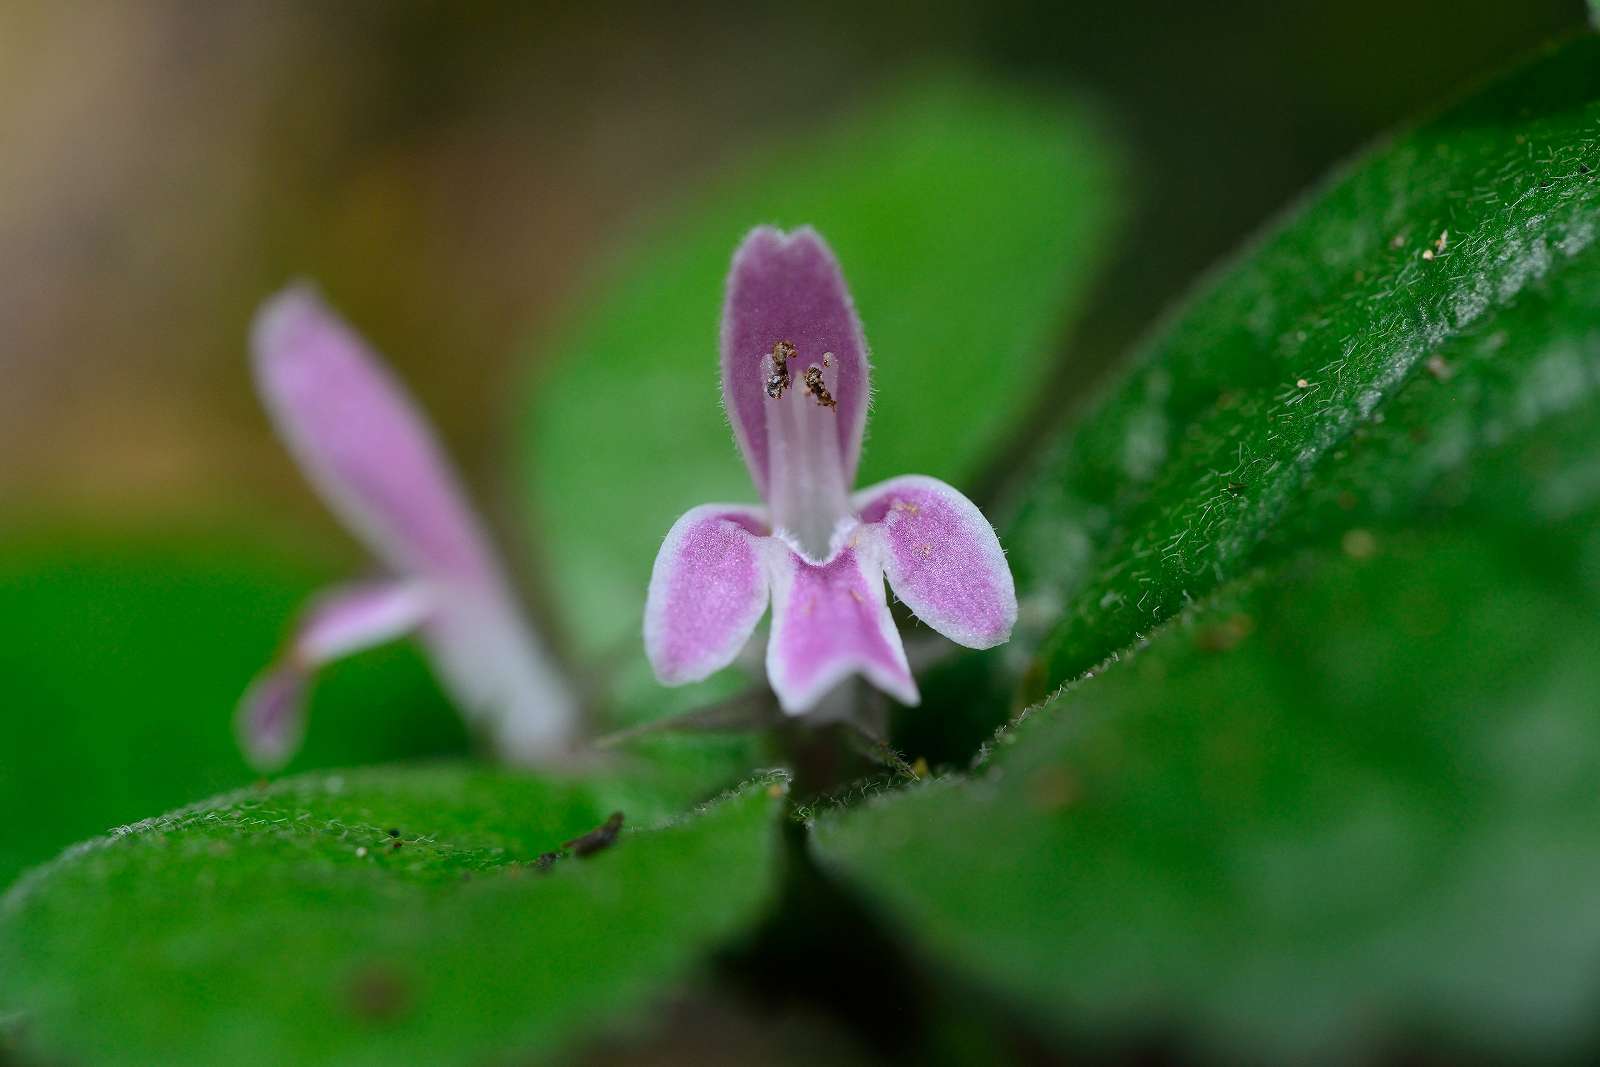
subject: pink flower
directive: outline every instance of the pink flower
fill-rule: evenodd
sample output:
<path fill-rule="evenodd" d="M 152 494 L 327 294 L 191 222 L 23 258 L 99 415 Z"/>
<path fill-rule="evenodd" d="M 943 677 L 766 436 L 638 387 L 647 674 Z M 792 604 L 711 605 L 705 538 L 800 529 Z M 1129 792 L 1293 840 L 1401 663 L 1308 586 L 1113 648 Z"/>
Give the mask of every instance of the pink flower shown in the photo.
<path fill-rule="evenodd" d="M 258 769 L 275 769 L 292 757 L 304 731 L 304 694 L 315 670 L 334 659 L 416 631 L 441 681 L 468 719 L 489 733 L 504 756 L 523 762 L 544 762 L 566 755 L 579 723 L 575 695 L 521 612 L 502 567 L 426 421 L 375 354 L 307 287 L 295 287 L 266 302 L 254 321 L 252 344 L 258 389 L 276 428 L 325 502 L 385 566 L 387 577 L 330 589 L 304 612 L 284 658 L 255 682 L 240 704 L 238 726 L 242 747 Z"/>
<path fill-rule="evenodd" d="M 786 713 L 809 712 L 840 681 L 856 672 L 907 705 L 920 697 L 885 599 L 884 579 L 925 624 L 960 645 L 986 649 L 1008 640 L 1017 615 L 1013 580 L 994 530 L 972 502 L 945 482 L 909 474 L 851 494 L 867 415 L 869 391 L 866 342 L 837 261 L 819 235 L 807 227 L 788 235 L 765 226 L 750 233 L 736 253 L 728 282 L 721 337 L 722 392 L 734 435 L 766 508 L 710 504 L 691 509 L 669 530 L 653 567 L 644 619 L 644 643 L 658 679 L 671 686 L 696 681 L 729 664 L 745 644 L 772 599 L 773 621 L 766 657 L 769 680 Z"/>

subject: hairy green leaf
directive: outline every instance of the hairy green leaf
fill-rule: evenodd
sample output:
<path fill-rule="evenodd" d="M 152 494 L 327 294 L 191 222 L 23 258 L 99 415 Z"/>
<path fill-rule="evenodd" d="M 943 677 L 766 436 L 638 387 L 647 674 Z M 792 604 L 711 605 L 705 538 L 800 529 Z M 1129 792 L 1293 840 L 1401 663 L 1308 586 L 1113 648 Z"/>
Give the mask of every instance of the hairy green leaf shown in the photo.
<path fill-rule="evenodd" d="M 37 1055 L 95 1064 L 471 1064 L 551 1057 L 607 1019 L 637 1018 L 640 1007 L 691 975 L 706 951 L 751 924 L 769 899 L 777 876 L 783 779 L 760 778 L 690 814 L 682 814 L 693 793 L 631 767 L 596 779 L 548 780 L 452 765 L 308 775 L 219 797 L 81 845 L 20 881 L 0 904 L 0 998 L 21 1010 L 24 1047 Z M 621 834 L 607 847 L 542 863 L 539 857 L 604 824 L 614 810 L 624 813 Z"/>
<path fill-rule="evenodd" d="M 1600 42 L 1584 38 L 1546 55 L 1358 162 L 1279 225 L 1168 323 L 1131 372 L 1041 466 L 1007 535 L 1033 639 L 1044 636 L 1032 690 L 1053 694 L 999 738 L 973 777 L 954 776 L 819 820 L 815 840 L 822 861 L 939 961 L 1010 994 L 1065 1033 L 1167 1038 L 1233 1055 L 1371 1057 L 1415 1045 L 1530 1057 L 1591 1051 L 1600 981 L 1600 930 L 1593 913 L 1600 750 L 1600 248 Z"/>
<path fill-rule="evenodd" d="M 1003 991 L 1067 1034 L 1131 1038 L 1161 1034 L 1235 1055 L 1364 1057 L 1411 1042 L 1522 1055 L 1577 1052 L 1592 1036 L 1593 1005 L 1600 999 L 1600 936 L 1591 889 L 1600 873 L 1600 717 L 1593 712 L 1600 667 L 1600 526 L 1590 517 L 1580 538 L 1465 533 L 1367 535 L 1341 550 L 1313 552 L 1236 581 L 1164 626 L 1133 654 L 1072 685 L 1000 738 L 975 781 L 957 775 L 821 821 L 814 839 L 828 867 L 875 898 L 881 915 L 950 967 Z"/>
<path fill-rule="evenodd" d="M 1340 527 L 1337 504 L 1400 514 L 1478 442 L 1537 418 L 1539 374 L 1574 375 L 1544 390 L 1569 391 L 1563 404 L 1596 388 L 1580 357 L 1592 337 L 1600 176 L 1600 42 L 1586 37 L 1538 60 L 1358 162 L 1278 226 L 1171 320 L 1128 375 L 1037 470 L 1004 537 L 1016 566 L 1030 639 L 1045 636 L 1031 691 L 1039 695 L 1084 671 L 1284 545 L 1284 530 L 1314 539 Z M 1379 435 L 1395 398 L 1408 384 L 1430 378 L 1449 391 L 1435 422 L 1418 427 L 1419 441 L 1389 440 L 1390 461 L 1349 460 L 1366 438 Z"/>

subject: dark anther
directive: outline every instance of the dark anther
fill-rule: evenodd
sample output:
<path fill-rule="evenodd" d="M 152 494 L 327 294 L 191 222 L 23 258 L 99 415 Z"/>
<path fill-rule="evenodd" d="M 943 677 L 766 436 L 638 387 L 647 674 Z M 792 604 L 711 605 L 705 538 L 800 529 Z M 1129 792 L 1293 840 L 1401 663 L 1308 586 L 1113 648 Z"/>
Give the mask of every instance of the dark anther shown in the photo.
<path fill-rule="evenodd" d="M 823 381 L 821 368 L 814 364 L 804 371 L 803 379 L 806 389 L 816 400 L 818 404 L 824 407 L 831 408 L 836 406 L 836 402 L 827 389 Z"/>
<path fill-rule="evenodd" d="M 766 381 L 766 394 L 773 399 L 780 399 L 793 382 L 788 369 L 788 361 L 796 355 L 796 346 L 790 341 L 779 341 L 773 347 L 771 354 L 773 365 L 773 372 Z"/>

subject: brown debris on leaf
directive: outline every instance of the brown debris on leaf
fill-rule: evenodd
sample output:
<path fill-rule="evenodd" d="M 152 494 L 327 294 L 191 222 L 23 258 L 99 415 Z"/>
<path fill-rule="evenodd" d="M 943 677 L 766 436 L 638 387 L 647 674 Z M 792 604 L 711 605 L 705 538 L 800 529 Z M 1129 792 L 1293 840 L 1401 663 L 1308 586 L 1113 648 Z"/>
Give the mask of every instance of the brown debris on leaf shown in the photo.
<path fill-rule="evenodd" d="M 625 815 L 620 811 L 612 813 L 600 826 L 574 839 L 564 843 L 563 847 L 579 857 L 586 857 L 610 847 L 617 841 Z"/>

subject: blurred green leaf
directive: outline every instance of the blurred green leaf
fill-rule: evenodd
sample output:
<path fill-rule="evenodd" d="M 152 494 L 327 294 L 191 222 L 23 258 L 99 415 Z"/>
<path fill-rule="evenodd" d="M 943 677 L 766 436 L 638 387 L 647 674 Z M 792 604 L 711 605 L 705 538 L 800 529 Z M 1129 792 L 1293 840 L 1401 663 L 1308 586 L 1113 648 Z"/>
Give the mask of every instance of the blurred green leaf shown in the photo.
<path fill-rule="evenodd" d="M 1567 1052 L 1592 1037 L 1593 1006 L 1600 1001 L 1600 927 L 1592 901 L 1600 866 L 1600 719 L 1594 707 L 1600 671 L 1600 527 L 1590 518 L 1582 540 L 1452 533 L 1389 535 L 1351 555 L 1323 550 L 1238 581 L 1166 625 L 1136 654 L 1069 688 L 1001 737 L 977 780 L 952 777 L 820 820 L 814 840 L 827 866 L 875 896 L 880 911 L 946 964 L 1015 996 L 1043 1021 L 1075 1033 L 1164 1034 L 1239 1056 L 1360 1059 L 1410 1043 L 1524 1055 Z"/>
<path fill-rule="evenodd" d="M 706 501 L 756 499 L 721 410 L 717 371 L 717 323 L 729 260 L 741 236 L 757 223 L 815 224 L 836 249 L 854 292 L 873 353 L 875 394 L 861 482 L 917 471 L 960 483 L 987 461 L 1030 403 L 1102 253 L 1109 226 L 1110 175 L 1101 143 L 1077 112 L 1057 102 L 941 82 L 896 95 L 839 128 L 775 140 L 734 179 L 721 181 L 616 265 L 612 286 L 551 347 L 551 365 L 535 390 L 525 436 L 529 492 L 553 567 L 557 597 L 581 644 L 590 650 L 637 637 L 652 560 L 669 526 L 684 510 Z"/>
<path fill-rule="evenodd" d="M 557 781 L 446 765 L 309 775 L 221 797 L 89 842 L 23 879 L 0 904 L 0 993 L 26 1010 L 24 1039 L 37 1054 L 96 1064 L 479 1064 L 522 1054 L 546 1059 L 605 1020 L 638 1019 L 639 1007 L 687 977 L 707 950 L 751 924 L 769 899 L 777 878 L 784 785 L 779 777 L 755 780 L 693 814 L 682 814 L 691 794 L 632 772 L 590 781 Z M 621 837 L 603 851 L 560 859 L 541 871 L 537 858 L 603 823 L 614 810 L 626 815 Z"/>
<path fill-rule="evenodd" d="M 1600 201 L 1600 42 L 1584 37 L 1541 59 L 1361 160 L 1294 213 L 1169 322 L 1131 373 L 1027 481 L 1016 518 L 1001 525 L 1017 574 L 1027 630 L 1013 657 L 1047 633 L 1031 691 L 1036 696 L 1104 660 L 1196 598 L 1283 548 L 1286 529 L 1301 538 L 1325 535 L 1342 505 L 1399 514 L 1470 447 L 1539 416 L 1537 392 L 1590 391 L 1594 379 L 1577 357 L 1592 340 L 1595 235 Z M 1363 473 L 1344 465 L 1366 438 L 1380 433 L 1392 399 L 1407 383 L 1429 378 L 1471 401 L 1417 431 L 1428 442 L 1391 440 L 1392 459 Z M 1575 374 L 1570 384 L 1539 383 L 1546 372 Z M 1447 381 L 1462 366 L 1483 362 L 1472 378 Z"/>
<path fill-rule="evenodd" d="M 123 539 L 40 532 L 9 535 L 0 548 L 0 671 L 7 695 L 0 713 L 0 808 L 29 815 L 12 820 L 0 840 L 0 887 L 28 864 L 41 862 L 76 840 L 254 779 L 233 741 L 232 711 L 249 680 L 271 659 L 304 597 L 333 574 L 325 562 L 232 535 L 183 532 L 132 534 Z M 417 651 L 401 643 L 338 664 L 318 682 L 307 740 L 292 769 L 462 752 L 468 743 L 459 719 L 438 691 Z"/>
<path fill-rule="evenodd" d="M 1004 989 L 1067 1031 L 1167 1037 L 1271 1057 L 1368 1056 L 1434 1042 L 1521 1057 L 1573 1053 L 1594 1040 L 1593 1005 L 1600 1000 L 1600 932 L 1591 898 L 1600 863 L 1600 715 L 1600 250 L 1592 245 L 1600 215 L 1600 42 L 1585 38 L 1544 57 L 1363 160 L 1299 210 L 1189 305 L 1040 471 L 1007 538 L 1037 634 L 1053 627 L 1034 682 L 1055 695 L 1001 735 L 974 778 L 952 777 L 820 820 L 814 840 L 824 862 L 948 965 Z"/>

